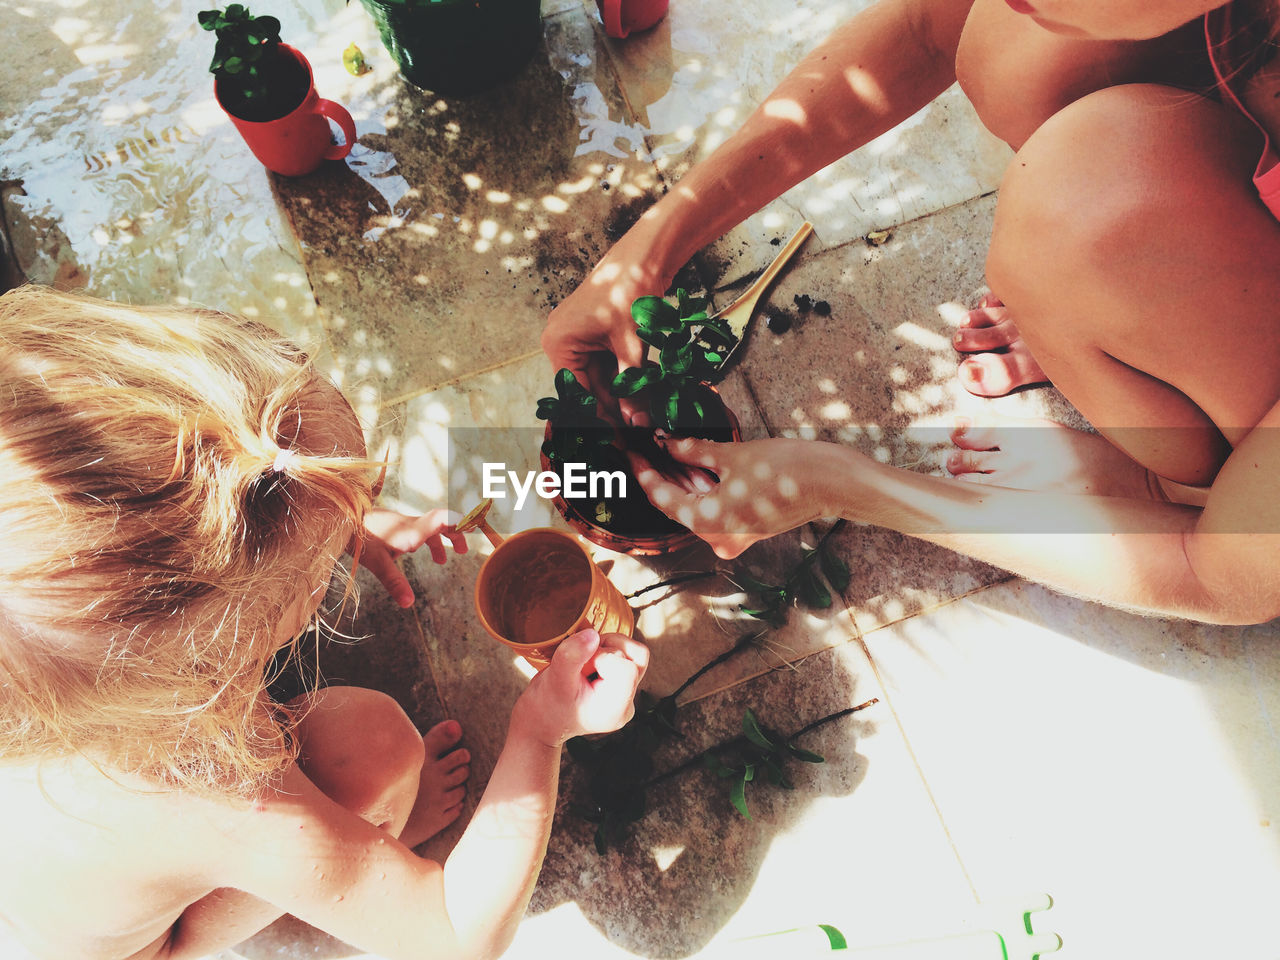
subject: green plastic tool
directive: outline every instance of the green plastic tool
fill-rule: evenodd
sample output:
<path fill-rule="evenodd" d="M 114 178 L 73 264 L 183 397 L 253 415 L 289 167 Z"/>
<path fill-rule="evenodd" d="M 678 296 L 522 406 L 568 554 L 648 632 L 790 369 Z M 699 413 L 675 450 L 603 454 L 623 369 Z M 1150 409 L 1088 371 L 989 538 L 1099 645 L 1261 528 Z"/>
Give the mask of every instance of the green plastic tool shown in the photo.
<path fill-rule="evenodd" d="M 984 903 L 970 928 L 953 934 L 865 946 L 849 945 L 846 933 L 831 925 L 820 924 L 735 940 L 703 952 L 699 956 L 708 960 L 722 956 L 736 960 L 807 960 L 818 957 L 827 960 L 1032 960 L 1058 950 L 1063 943 L 1056 933 L 1035 933 L 1032 928 L 1032 913 L 1050 909 L 1053 900 L 1045 893 L 1022 897 Z M 845 931 L 853 931 L 854 924 L 845 924 Z"/>

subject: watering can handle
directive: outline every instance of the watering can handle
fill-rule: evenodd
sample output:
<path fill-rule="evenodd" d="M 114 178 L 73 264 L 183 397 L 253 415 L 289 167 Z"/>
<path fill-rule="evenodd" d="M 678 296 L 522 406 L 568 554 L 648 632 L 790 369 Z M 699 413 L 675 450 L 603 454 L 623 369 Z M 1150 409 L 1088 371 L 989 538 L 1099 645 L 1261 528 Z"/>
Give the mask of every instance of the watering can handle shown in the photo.
<path fill-rule="evenodd" d="M 457 531 L 463 533 L 478 529 L 487 537 L 492 545 L 496 548 L 503 542 L 503 538 L 487 523 L 487 515 L 493 505 L 493 499 L 484 499 L 461 519 L 455 527 Z"/>

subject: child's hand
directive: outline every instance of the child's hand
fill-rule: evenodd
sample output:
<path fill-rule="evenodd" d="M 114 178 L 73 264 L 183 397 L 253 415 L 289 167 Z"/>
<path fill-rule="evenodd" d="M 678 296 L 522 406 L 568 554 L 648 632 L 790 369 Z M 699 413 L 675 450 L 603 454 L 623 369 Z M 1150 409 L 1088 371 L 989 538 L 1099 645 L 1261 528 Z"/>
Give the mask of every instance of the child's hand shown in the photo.
<path fill-rule="evenodd" d="M 448 520 L 448 511 L 439 509 L 414 517 L 375 507 L 366 514 L 362 531 L 355 536 L 364 538 L 359 557 L 360 563 L 374 574 L 401 607 L 411 607 L 415 598 L 407 579 L 394 561 L 401 555 L 414 552 L 424 545 L 428 547 L 435 562 L 443 565 L 448 555 L 443 539 L 448 539 L 457 554 L 467 553 L 465 534 L 457 532 Z M 354 536 L 348 552 L 353 552 L 357 542 Z"/>
<path fill-rule="evenodd" d="M 613 731 L 624 725 L 634 714 L 634 696 L 648 664 L 649 652 L 645 645 L 622 634 L 601 635 L 589 628 L 562 641 L 556 649 L 549 666 L 532 681 L 513 711 L 513 728 L 557 748 L 573 736 Z"/>

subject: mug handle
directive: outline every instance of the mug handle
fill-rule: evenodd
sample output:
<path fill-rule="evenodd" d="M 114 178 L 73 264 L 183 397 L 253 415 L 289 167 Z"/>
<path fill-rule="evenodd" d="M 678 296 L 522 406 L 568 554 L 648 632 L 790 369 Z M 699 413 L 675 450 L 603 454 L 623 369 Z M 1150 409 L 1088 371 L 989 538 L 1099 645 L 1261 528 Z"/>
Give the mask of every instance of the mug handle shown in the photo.
<path fill-rule="evenodd" d="M 629 32 L 622 23 L 622 0 L 602 0 L 602 17 L 607 35 L 619 39 L 626 38 Z"/>
<path fill-rule="evenodd" d="M 325 159 L 341 159 L 346 157 L 351 151 L 356 140 L 356 132 L 354 122 L 348 111 L 341 105 L 333 101 L 319 98 L 317 108 L 320 113 L 336 122 L 342 130 L 345 142 L 341 144 L 334 144 L 323 155 Z"/>

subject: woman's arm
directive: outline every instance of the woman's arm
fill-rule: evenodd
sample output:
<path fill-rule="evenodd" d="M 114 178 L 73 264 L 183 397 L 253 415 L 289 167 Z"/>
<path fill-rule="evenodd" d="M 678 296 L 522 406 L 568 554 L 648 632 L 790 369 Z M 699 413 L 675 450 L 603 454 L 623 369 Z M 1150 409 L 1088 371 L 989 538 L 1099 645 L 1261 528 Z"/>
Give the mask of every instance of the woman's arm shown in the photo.
<path fill-rule="evenodd" d="M 1166 502 L 1011 489 L 924 475 L 878 463 L 843 445 L 778 439 L 722 445 L 692 440 L 673 441 L 667 447 L 679 460 L 714 471 L 721 481 L 711 494 L 692 496 L 640 463 L 638 477 L 655 504 L 705 538 L 722 558 L 736 556 L 752 543 L 822 516 L 839 516 L 891 529 L 933 542 L 1074 595 L 1146 613 L 1222 623 L 1259 623 L 1280 615 L 1280 500 L 1275 496 L 1280 459 L 1280 410 L 1278 406 L 1232 455 L 1220 473 L 1204 510 Z"/>
<path fill-rule="evenodd" d="M 573 294 L 551 313 L 542 343 L 555 366 L 578 370 L 598 392 L 618 368 L 587 372 L 592 353 L 612 352 L 624 367 L 638 365 L 643 355 L 628 310 L 636 296 L 663 293 L 679 268 L 698 250 L 809 175 L 888 130 L 929 103 L 955 80 L 955 51 L 972 0 L 882 0 L 837 29 L 824 43 L 806 56 L 735 134 L 689 172 L 621 238 Z"/>

